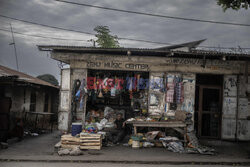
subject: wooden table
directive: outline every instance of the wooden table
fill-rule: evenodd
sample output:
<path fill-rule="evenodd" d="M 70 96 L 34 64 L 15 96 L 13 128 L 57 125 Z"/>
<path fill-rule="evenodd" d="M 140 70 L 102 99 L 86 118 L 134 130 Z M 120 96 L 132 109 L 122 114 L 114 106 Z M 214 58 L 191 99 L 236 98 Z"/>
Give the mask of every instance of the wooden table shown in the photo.
<path fill-rule="evenodd" d="M 134 128 L 134 134 L 137 134 L 137 127 L 150 127 L 167 128 L 172 128 L 181 133 L 184 137 L 184 144 L 188 143 L 187 142 L 186 136 L 187 132 L 187 124 L 183 123 L 185 122 L 179 121 L 169 121 L 161 122 L 157 121 L 159 122 L 142 121 L 126 121 L 126 124 L 132 124 Z"/>

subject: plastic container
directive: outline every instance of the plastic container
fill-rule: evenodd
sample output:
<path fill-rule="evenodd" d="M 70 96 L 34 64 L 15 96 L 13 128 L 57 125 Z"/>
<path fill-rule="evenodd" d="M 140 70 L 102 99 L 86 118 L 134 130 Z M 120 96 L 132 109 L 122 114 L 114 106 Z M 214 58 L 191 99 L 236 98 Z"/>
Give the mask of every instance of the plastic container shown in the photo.
<path fill-rule="evenodd" d="M 74 136 L 75 136 L 80 133 L 82 132 L 82 123 L 76 122 L 78 123 L 72 123 L 71 135 Z"/>
<path fill-rule="evenodd" d="M 132 148 L 138 149 L 139 147 L 140 149 L 140 141 L 137 141 L 133 140 L 132 144 Z"/>
<path fill-rule="evenodd" d="M 131 139 L 134 141 L 141 141 L 142 140 L 142 136 L 131 136 Z"/>

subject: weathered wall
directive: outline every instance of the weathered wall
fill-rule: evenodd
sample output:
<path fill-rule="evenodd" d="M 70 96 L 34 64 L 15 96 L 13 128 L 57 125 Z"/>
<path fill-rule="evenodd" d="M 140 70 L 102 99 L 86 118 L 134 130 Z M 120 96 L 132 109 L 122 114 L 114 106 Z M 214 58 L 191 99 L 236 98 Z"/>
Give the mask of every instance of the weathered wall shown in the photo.
<path fill-rule="evenodd" d="M 238 81 L 236 75 L 225 75 L 224 80 L 224 92 L 223 105 L 222 126 L 222 139 L 236 140 L 250 140 L 250 120 L 247 120 L 247 117 L 250 116 L 249 104 L 249 100 L 247 96 L 248 95 L 247 90 L 248 85 L 245 76 L 242 75 L 238 76 Z"/>
<path fill-rule="evenodd" d="M 249 102 L 250 104 L 248 91 L 247 89 L 249 84 L 245 75 L 241 75 L 239 78 L 239 91 L 238 108 L 238 113 L 237 130 L 237 138 L 240 140 L 250 140 L 250 120 L 247 120 L 247 117 L 250 117 L 250 113 Z"/>
<path fill-rule="evenodd" d="M 112 55 L 92 54 L 70 53 L 62 53 L 52 52 L 52 58 L 59 59 L 70 59 L 70 64 L 72 69 L 75 68 L 103 69 L 116 70 L 132 70 L 141 71 L 164 72 L 166 71 L 171 72 L 175 72 L 196 73 L 200 73 L 221 74 L 236 74 L 245 71 L 245 62 L 235 61 L 209 60 L 206 60 L 205 64 L 202 59 L 184 59 L 164 57 L 142 56 L 130 56 Z M 206 66 L 206 68 L 203 68 L 202 65 Z"/>
<path fill-rule="evenodd" d="M 236 121 L 237 103 L 237 76 L 235 75 L 226 75 L 224 76 L 223 95 L 223 100 L 222 119 L 222 136 L 221 134 L 222 139 L 228 139 L 232 140 L 235 139 L 236 125 Z"/>
<path fill-rule="evenodd" d="M 45 94 L 44 90 L 38 89 L 40 90 L 36 90 L 36 112 L 44 112 L 44 106 L 45 98 Z"/>
<path fill-rule="evenodd" d="M 194 124 L 194 120 L 195 104 L 195 90 L 196 80 L 196 76 L 195 74 L 185 73 L 187 74 L 183 74 L 184 93 L 184 101 L 181 105 L 181 110 L 191 113 L 192 113 L 192 118 Z"/>
<path fill-rule="evenodd" d="M 36 92 L 36 112 L 42 112 L 44 111 L 45 91 L 47 91 L 50 95 L 51 96 L 59 96 L 57 95 L 56 95 L 56 91 L 45 88 L 37 88 L 26 86 L 5 86 L 5 97 L 10 97 L 12 101 L 12 103 L 10 111 L 10 130 L 14 128 L 16 124 L 16 119 L 24 119 L 25 117 L 25 112 L 29 112 L 30 110 L 30 100 L 31 92 L 34 91 Z M 30 124 L 30 123 L 35 121 L 35 115 L 33 114 L 26 114 L 26 123 Z M 44 121 L 43 116 L 39 116 L 38 119 Z M 45 118 L 48 119 L 47 123 L 49 120 L 49 116 Z M 54 103 L 53 106 L 55 105 Z"/>
<path fill-rule="evenodd" d="M 24 100 L 24 89 L 21 87 L 22 88 L 18 87 L 12 87 L 10 91 L 11 96 L 10 94 L 10 96 L 12 101 L 12 103 L 10 111 L 13 112 L 18 112 L 16 113 L 20 112 L 18 113 L 22 112 L 23 108 Z"/>
<path fill-rule="evenodd" d="M 69 126 L 70 122 L 69 123 L 70 115 L 70 79 L 70 69 L 62 69 L 61 72 L 61 81 L 60 98 L 59 110 L 58 117 L 58 129 L 64 131 L 68 131 Z"/>

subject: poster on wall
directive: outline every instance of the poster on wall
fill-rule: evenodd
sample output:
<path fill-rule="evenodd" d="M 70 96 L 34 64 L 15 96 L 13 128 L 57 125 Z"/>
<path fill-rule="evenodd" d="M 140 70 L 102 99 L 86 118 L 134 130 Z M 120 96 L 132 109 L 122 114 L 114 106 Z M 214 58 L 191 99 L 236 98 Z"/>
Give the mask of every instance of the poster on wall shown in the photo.
<path fill-rule="evenodd" d="M 222 138 L 225 139 L 233 139 L 235 138 L 236 126 L 236 121 L 233 119 L 225 119 L 224 117 L 222 124 Z"/>
<path fill-rule="evenodd" d="M 163 78 L 158 76 L 152 76 L 150 82 L 150 88 L 155 91 L 163 91 L 164 87 Z"/>
<path fill-rule="evenodd" d="M 236 97 L 237 93 L 237 76 L 235 75 L 226 75 L 224 78 L 224 96 L 227 97 Z"/>
<path fill-rule="evenodd" d="M 249 115 L 250 117 L 250 114 L 248 108 L 248 99 L 246 98 L 240 98 L 239 101 L 239 108 L 238 117 L 241 119 L 246 119 Z"/>
<path fill-rule="evenodd" d="M 248 141 L 250 138 L 250 121 L 248 120 L 239 120 L 238 123 L 238 129 L 237 127 L 238 131 L 238 138 L 239 140 Z"/>
<path fill-rule="evenodd" d="M 228 117 L 235 118 L 237 104 L 237 100 L 236 97 L 225 97 L 223 101 L 223 117 Z"/>
<path fill-rule="evenodd" d="M 150 94 L 150 106 L 158 106 L 160 102 L 159 101 L 159 95 L 155 94 Z"/>

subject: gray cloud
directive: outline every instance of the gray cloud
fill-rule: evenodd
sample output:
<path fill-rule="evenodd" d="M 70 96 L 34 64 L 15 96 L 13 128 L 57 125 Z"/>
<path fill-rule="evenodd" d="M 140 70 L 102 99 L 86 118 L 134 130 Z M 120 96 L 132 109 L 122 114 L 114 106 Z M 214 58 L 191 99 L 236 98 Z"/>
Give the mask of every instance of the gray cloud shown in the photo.
<path fill-rule="evenodd" d="M 242 27 L 193 22 L 159 18 L 117 12 L 66 4 L 49 0 L 2 0 L 0 3 L 0 13 L 5 15 L 35 22 L 77 30 L 85 31 L 94 33 L 93 28 L 98 25 L 105 25 L 109 26 L 112 32 L 120 37 L 125 37 L 172 43 L 178 43 L 207 38 L 203 45 L 215 46 L 236 47 L 239 45 L 242 47 L 250 47 L 249 33 L 250 27 Z M 250 10 L 244 10 L 237 11 L 229 10 L 224 13 L 219 5 L 218 7 L 215 0 L 191 0 L 187 1 L 179 0 L 132 0 L 128 1 L 124 0 L 87 0 L 83 1 L 77 0 L 73 2 L 78 2 L 123 9 L 158 14 L 201 19 L 243 23 L 249 24 L 250 20 Z M 65 41 L 28 37 L 15 34 L 21 70 L 30 74 L 35 75 L 46 73 L 50 73 L 59 78 L 59 69 L 56 61 L 49 59 L 44 52 L 39 52 L 35 45 L 41 44 L 78 45 L 90 46 L 92 43 L 86 42 Z M 39 35 L 64 38 L 88 40 L 95 37 L 88 35 L 61 31 L 23 23 L 11 20 L 0 18 L 0 28 L 9 29 L 8 21 L 12 23 L 14 30 L 20 32 L 32 35 Z M 0 63 L 10 67 L 15 68 L 15 60 L 12 46 L 7 45 L 12 40 L 9 32 L 0 31 Z M 125 47 L 145 47 L 149 48 L 161 46 L 154 44 L 144 43 L 132 41 L 120 40 L 120 44 Z"/>

